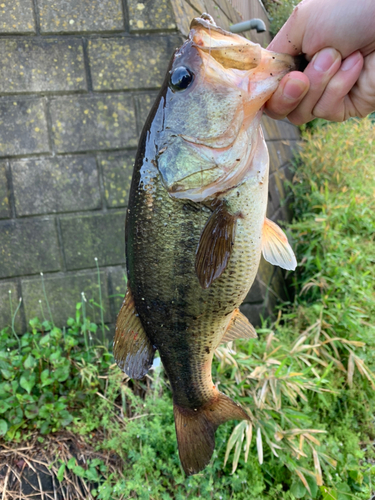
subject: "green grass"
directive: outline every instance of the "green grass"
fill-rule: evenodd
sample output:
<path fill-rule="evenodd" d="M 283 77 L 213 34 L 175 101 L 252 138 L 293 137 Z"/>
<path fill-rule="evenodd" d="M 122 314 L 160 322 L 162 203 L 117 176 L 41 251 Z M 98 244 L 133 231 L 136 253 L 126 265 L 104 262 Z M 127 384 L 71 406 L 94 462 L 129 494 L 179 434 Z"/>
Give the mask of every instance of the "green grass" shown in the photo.
<path fill-rule="evenodd" d="M 293 12 L 294 7 L 296 7 L 301 0 L 283 0 L 279 2 L 275 2 L 272 0 L 267 0 L 266 4 L 266 8 L 268 12 L 270 19 L 270 30 L 271 34 L 275 36 Z"/>
<path fill-rule="evenodd" d="M 259 340 L 226 345 L 217 350 L 212 376 L 222 390 L 248 409 L 252 422 L 228 423 L 219 427 L 216 436 L 216 448 L 211 463 L 201 474 L 186 479 L 179 463 L 173 418 L 171 394 L 163 370 L 155 368 L 142 382 L 132 382 L 113 365 L 113 356 L 104 346 L 93 346 L 89 336 L 97 329 L 87 316 L 84 299 L 78 304 L 76 318 L 69 318 L 67 329 L 59 330 L 51 322 L 32 320 L 31 331 L 18 339 L 9 328 L 1 332 L 0 369 L 0 431 L 4 444 L 9 447 L 36 436 L 41 446 L 64 429 L 78 437 L 103 458 L 87 459 L 87 466 L 72 457 L 50 456 L 62 484 L 74 475 L 90 485 L 92 498 L 120 500 L 131 498 L 160 500 L 177 499 L 295 500 L 299 498 L 322 500 L 368 500 L 374 492 L 373 454 L 375 395 L 374 325 L 375 309 L 375 174 L 374 127 L 369 119 L 342 124 L 322 125 L 305 133 L 305 140 L 296 166 L 293 187 L 295 220 L 290 226 L 299 266 L 289 277 L 295 296 L 293 303 L 283 305 L 274 324 L 265 323 L 259 331 Z M 108 464 L 115 457 L 116 466 Z"/>

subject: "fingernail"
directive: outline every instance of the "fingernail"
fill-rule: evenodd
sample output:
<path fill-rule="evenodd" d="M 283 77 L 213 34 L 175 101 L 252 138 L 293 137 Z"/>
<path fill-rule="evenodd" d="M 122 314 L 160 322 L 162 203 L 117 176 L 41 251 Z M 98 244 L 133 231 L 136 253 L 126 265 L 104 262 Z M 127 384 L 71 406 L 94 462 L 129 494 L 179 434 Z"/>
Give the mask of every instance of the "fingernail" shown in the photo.
<path fill-rule="evenodd" d="M 357 50 L 356 52 L 347 57 L 343 62 L 340 69 L 344 71 L 347 71 L 351 69 L 358 63 L 361 58 L 360 54 Z"/>
<path fill-rule="evenodd" d="M 339 52 L 332 48 L 326 48 L 321 51 L 315 55 L 313 59 L 313 63 L 314 69 L 321 72 L 325 72 L 329 70 L 339 56 Z"/>
<path fill-rule="evenodd" d="M 294 79 L 290 78 L 285 84 L 283 91 L 283 95 L 288 99 L 292 100 L 296 100 L 300 98 L 305 91 L 306 89 L 306 83 L 303 81 L 296 79 Z"/>

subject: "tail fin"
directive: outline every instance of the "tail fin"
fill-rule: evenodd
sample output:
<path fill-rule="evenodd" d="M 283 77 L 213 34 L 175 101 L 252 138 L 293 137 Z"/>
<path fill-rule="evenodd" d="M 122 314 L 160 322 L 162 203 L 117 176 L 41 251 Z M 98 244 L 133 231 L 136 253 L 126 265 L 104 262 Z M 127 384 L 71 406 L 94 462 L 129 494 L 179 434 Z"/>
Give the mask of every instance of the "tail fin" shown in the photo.
<path fill-rule="evenodd" d="M 218 426 L 226 421 L 234 419 L 243 420 L 248 420 L 249 417 L 242 407 L 224 394 L 217 392 L 216 397 L 204 406 L 196 409 L 182 408 L 174 403 L 174 413 L 175 423 L 180 459 L 184 470 L 187 475 L 195 474 L 204 469 L 209 462 L 213 453 L 215 445 L 215 432 Z"/>

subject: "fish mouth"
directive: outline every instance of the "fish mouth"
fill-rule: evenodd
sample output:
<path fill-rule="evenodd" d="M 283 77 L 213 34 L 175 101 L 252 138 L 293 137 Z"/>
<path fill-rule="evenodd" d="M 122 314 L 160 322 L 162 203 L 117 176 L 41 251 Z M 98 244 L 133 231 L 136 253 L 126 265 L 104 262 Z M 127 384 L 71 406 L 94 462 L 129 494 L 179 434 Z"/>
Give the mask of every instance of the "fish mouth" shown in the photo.
<path fill-rule="evenodd" d="M 239 70 L 244 71 L 257 70 L 257 74 L 259 79 L 271 76 L 282 78 L 286 73 L 299 68 L 301 61 L 301 57 L 296 58 L 287 54 L 282 54 L 269 51 L 241 36 L 224 30 L 216 25 L 212 17 L 207 14 L 202 14 L 202 17 L 193 19 L 190 26 L 190 30 L 189 38 L 201 53 L 205 53 L 214 59 L 226 69 Z"/>

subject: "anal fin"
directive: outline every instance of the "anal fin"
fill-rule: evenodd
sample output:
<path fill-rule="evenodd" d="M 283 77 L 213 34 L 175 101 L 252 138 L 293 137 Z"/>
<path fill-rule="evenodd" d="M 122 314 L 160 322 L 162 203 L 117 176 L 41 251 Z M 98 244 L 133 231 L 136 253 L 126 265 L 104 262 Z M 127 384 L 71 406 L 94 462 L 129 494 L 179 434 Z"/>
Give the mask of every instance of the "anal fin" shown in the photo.
<path fill-rule="evenodd" d="M 297 263 L 294 253 L 288 241 L 287 237 L 280 227 L 277 224 L 266 218 L 264 223 L 262 237 L 262 251 L 264 259 L 274 265 L 277 265 L 286 270 L 295 270 Z"/>
<path fill-rule="evenodd" d="M 117 318 L 115 332 L 115 337 L 113 347 L 113 351 L 115 360 L 120 369 L 126 373 L 130 378 L 139 379 L 143 378 L 146 374 L 151 366 L 154 358 L 155 349 L 147 337 L 138 314 L 137 314 L 133 297 L 131 291 L 128 289 L 123 303 Z"/>
<path fill-rule="evenodd" d="M 229 420 L 249 420 L 249 417 L 243 408 L 221 392 L 216 391 L 215 397 L 202 407 L 194 409 L 184 408 L 174 404 L 174 412 L 176 432 L 181 463 L 184 470 L 187 475 L 195 474 L 202 470 L 209 463 L 215 447 L 215 431 L 219 425 Z"/>
<path fill-rule="evenodd" d="M 234 243 L 236 228 L 236 222 L 239 215 L 233 215 L 228 212 L 224 204 L 221 202 L 211 215 L 202 231 L 196 252 L 195 267 L 196 273 L 200 284 L 203 289 L 209 288 L 213 281 L 219 278 L 225 270 L 228 264 Z"/>
<path fill-rule="evenodd" d="M 257 334 L 255 329 L 249 321 L 247 317 L 242 314 L 239 309 L 235 309 L 232 315 L 226 331 L 223 336 L 220 343 L 225 343 L 233 340 L 240 339 L 244 339 L 257 338 Z"/>

